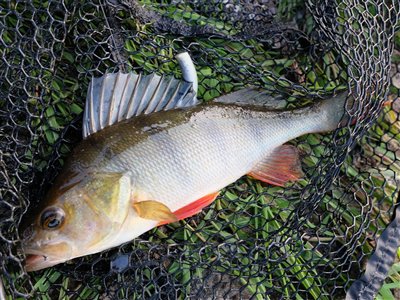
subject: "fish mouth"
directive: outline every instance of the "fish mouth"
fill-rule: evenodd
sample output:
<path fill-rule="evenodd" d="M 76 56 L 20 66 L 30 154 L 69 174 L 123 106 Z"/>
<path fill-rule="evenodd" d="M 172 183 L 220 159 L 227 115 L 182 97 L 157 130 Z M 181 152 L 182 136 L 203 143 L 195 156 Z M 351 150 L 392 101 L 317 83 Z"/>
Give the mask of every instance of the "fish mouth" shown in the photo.
<path fill-rule="evenodd" d="M 37 268 L 37 266 L 41 265 L 45 262 L 47 261 L 47 257 L 43 255 L 31 254 L 27 254 L 26 256 L 25 263 L 25 267 L 28 272 L 39 270 L 41 268 Z"/>
<path fill-rule="evenodd" d="M 25 254 L 26 255 L 25 262 L 25 268 L 27 272 L 37 271 L 46 268 L 53 266 L 66 261 L 67 259 L 52 258 L 36 251 L 26 251 Z"/>

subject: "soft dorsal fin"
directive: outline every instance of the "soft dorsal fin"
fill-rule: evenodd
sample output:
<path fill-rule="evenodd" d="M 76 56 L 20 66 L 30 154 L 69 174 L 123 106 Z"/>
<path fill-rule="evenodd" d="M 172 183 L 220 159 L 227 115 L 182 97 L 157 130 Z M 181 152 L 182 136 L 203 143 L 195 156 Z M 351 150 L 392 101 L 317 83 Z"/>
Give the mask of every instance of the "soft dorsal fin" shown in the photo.
<path fill-rule="evenodd" d="M 250 105 L 261 106 L 268 109 L 276 110 L 285 108 L 287 102 L 285 99 L 272 96 L 265 90 L 260 90 L 254 87 L 248 87 L 222 96 L 215 99 L 214 102 L 231 104 L 244 105 Z"/>
<path fill-rule="evenodd" d="M 93 78 L 89 86 L 87 96 L 85 110 L 83 120 L 83 139 L 105 127 L 141 114 L 147 114 L 160 111 L 193 106 L 197 104 L 196 91 L 193 87 L 193 83 L 177 79 L 171 76 L 160 76 L 154 73 L 149 75 L 117 72 L 119 73 L 110 73 L 98 78 Z M 196 74 L 188 74 L 188 72 L 195 72 L 193 64 L 188 54 L 184 59 L 183 66 L 192 64 L 187 68 L 182 68 L 184 79 L 191 79 L 195 78 L 194 82 L 197 84 L 197 79 Z M 182 66 L 182 54 L 178 60 Z"/>

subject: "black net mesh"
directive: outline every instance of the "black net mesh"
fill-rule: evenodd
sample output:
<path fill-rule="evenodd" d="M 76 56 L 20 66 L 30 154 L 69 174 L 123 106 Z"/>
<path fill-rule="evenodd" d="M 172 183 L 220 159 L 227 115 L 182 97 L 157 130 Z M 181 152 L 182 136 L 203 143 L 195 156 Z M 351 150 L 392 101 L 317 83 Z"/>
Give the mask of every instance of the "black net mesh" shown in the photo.
<path fill-rule="evenodd" d="M 400 35 L 395 32 L 400 10 L 397 1 L 314 1 L 288 0 L 277 3 L 271 0 L 183 1 L 168 0 L 20 1 L 1 1 L 0 14 L 0 249 L 1 277 L 7 299 L 34 297 L 38 299 L 178 299 L 189 297 L 204 299 L 316 299 L 343 298 L 353 282 L 360 277 L 381 233 L 391 220 L 399 191 L 400 157 L 400 103 L 398 99 L 400 84 Z M 351 90 L 355 101 L 349 115 L 348 126 L 330 133 L 305 135 L 291 142 L 301 151 L 304 178 L 285 188 L 269 186 L 246 177 L 225 188 L 213 204 L 192 218 L 155 229 L 126 244 L 102 253 L 85 257 L 45 270 L 27 274 L 24 269 L 18 226 L 30 203 L 40 201 L 74 145 L 81 139 L 81 122 L 86 93 L 91 77 L 118 70 L 176 75 L 180 79 L 181 73 L 174 56 L 181 51 L 188 51 L 195 63 L 199 81 L 198 99 L 206 101 L 248 85 L 258 86 L 285 100 L 287 107 L 299 107 L 342 90 Z"/>

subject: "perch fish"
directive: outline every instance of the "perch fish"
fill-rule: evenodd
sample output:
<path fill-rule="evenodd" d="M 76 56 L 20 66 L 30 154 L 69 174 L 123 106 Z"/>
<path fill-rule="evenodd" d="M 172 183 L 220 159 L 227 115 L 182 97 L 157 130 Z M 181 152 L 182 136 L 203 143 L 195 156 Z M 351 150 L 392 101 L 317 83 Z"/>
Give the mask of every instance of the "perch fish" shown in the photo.
<path fill-rule="evenodd" d="M 281 186 L 302 176 L 297 148 L 283 143 L 308 133 L 330 131 L 337 128 L 345 111 L 347 92 L 305 108 L 291 110 L 273 109 L 267 106 L 272 98 L 266 93 L 253 88 L 248 88 L 220 97 L 211 103 L 199 104 L 192 83 L 158 75 L 143 75 L 115 73 L 93 79 L 89 87 L 84 116 L 83 134 L 85 138 L 76 147 L 36 213 L 29 213 L 31 220 L 28 227 L 23 231 L 23 248 L 26 255 L 26 271 L 35 271 L 61 263 L 74 258 L 99 252 L 127 242 L 160 225 L 178 221 L 198 213 L 216 198 L 220 190 L 246 174 L 267 183 Z"/>

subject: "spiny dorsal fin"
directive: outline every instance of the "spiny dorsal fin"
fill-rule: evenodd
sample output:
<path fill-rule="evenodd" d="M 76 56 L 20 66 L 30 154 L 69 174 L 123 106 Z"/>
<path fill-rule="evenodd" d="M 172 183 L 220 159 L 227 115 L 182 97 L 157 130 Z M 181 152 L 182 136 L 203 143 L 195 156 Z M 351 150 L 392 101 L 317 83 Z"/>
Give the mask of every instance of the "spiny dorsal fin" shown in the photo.
<path fill-rule="evenodd" d="M 215 99 L 214 102 L 231 104 L 246 105 L 250 105 L 261 106 L 265 108 L 274 110 L 281 109 L 285 108 L 287 101 L 283 99 L 279 99 L 278 97 L 271 96 L 268 92 L 264 90 L 260 90 L 254 87 L 247 87 L 249 88 L 242 89 L 222 96 Z"/>
<path fill-rule="evenodd" d="M 187 82 L 170 77 L 160 76 L 156 74 L 144 75 L 138 74 L 117 72 L 119 73 L 107 74 L 99 78 L 93 78 L 89 86 L 86 102 L 83 124 L 83 137 L 85 138 L 89 135 L 102 129 L 105 127 L 141 114 L 147 114 L 163 110 L 193 106 L 198 103 L 195 92 L 192 87 L 192 83 Z"/>
<path fill-rule="evenodd" d="M 147 114 L 160 111 L 193 106 L 199 103 L 196 98 L 197 88 L 197 76 L 195 68 L 190 56 L 187 52 L 177 54 L 176 58 L 181 68 L 182 74 L 185 81 L 179 80 L 172 77 L 160 76 L 156 74 L 145 75 L 130 73 L 125 74 L 121 72 L 110 74 L 106 74 L 99 78 L 93 78 L 89 86 L 87 96 L 83 121 L 83 138 L 108 126 L 141 114 Z"/>

